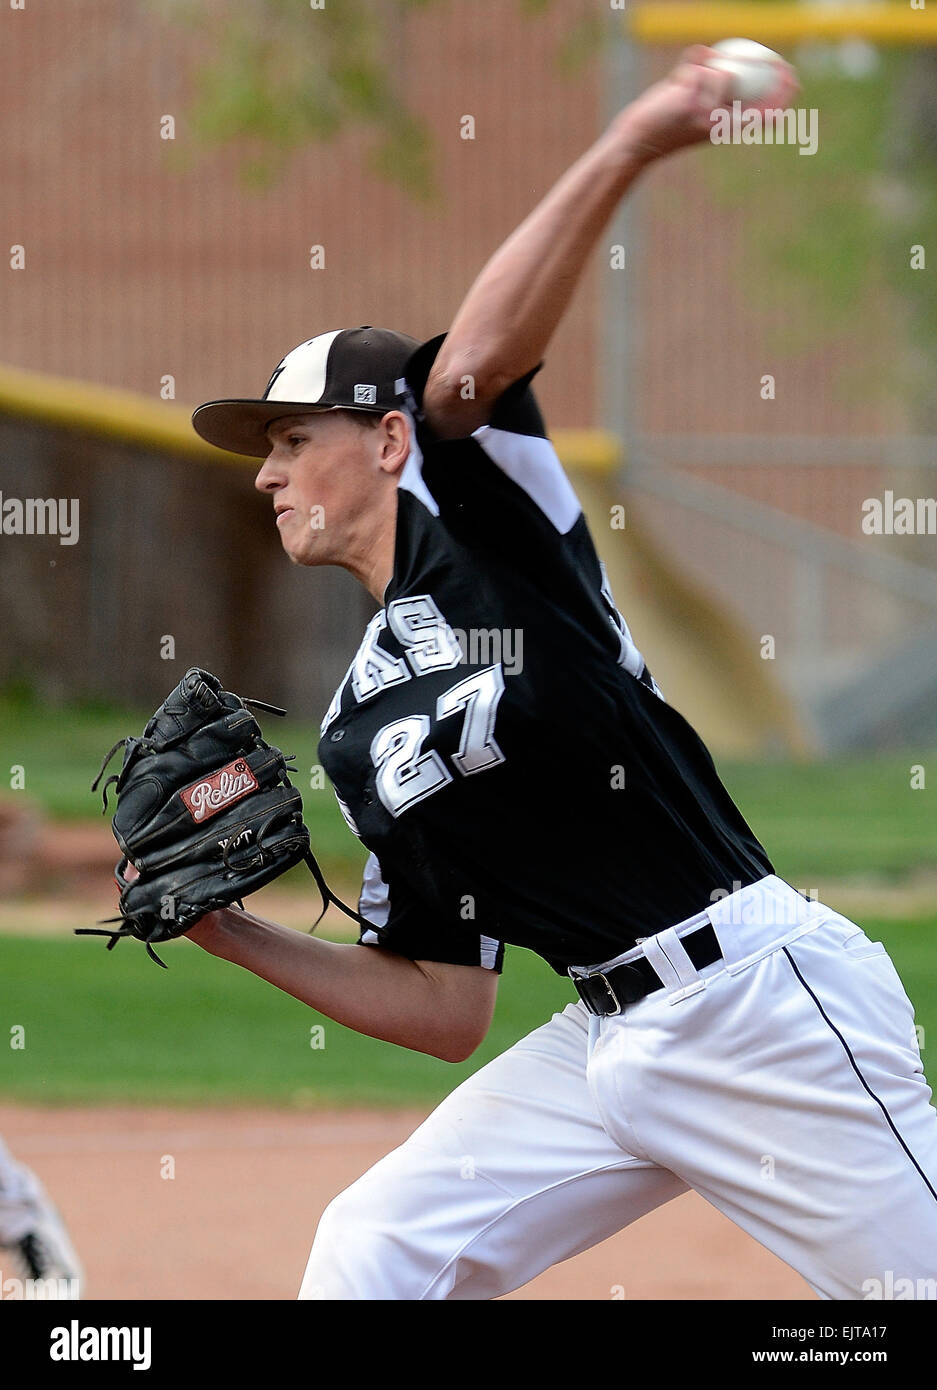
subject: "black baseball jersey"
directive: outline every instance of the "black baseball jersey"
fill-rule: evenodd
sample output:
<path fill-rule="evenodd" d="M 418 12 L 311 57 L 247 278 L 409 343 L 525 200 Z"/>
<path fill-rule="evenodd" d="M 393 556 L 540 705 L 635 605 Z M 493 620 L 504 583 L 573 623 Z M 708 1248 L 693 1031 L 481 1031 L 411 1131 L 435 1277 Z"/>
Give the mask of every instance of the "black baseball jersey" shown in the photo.
<path fill-rule="evenodd" d="M 503 394 L 488 424 L 465 439 L 438 441 L 420 416 L 422 390 L 443 336 L 424 344 L 408 362 L 401 398 L 416 419 L 416 442 L 399 480 L 394 572 L 383 600 L 324 718 L 319 753 L 350 826 L 370 850 L 359 907 L 373 927 L 360 936 L 412 958 L 501 967 L 504 943 L 531 948 L 558 969 L 605 962 L 649 935 L 701 911 L 716 889 L 731 891 L 773 872 L 771 864 L 718 778 L 711 757 L 693 729 L 661 696 L 617 609 L 575 493 L 548 438 L 527 377 Z"/>

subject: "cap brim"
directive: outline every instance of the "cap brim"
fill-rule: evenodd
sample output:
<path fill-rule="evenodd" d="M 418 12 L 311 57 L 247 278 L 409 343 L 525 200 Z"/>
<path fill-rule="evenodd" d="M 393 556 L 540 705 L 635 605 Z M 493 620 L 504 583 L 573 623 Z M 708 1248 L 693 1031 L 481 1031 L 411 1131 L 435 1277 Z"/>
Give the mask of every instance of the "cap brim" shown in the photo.
<path fill-rule="evenodd" d="M 262 400 L 222 400 L 203 404 L 193 412 L 192 424 L 197 434 L 209 443 L 232 453 L 257 458 L 266 458 L 272 448 L 266 432 L 271 423 L 287 416 L 318 413 L 336 408 L 331 406 L 318 407 L 309 403 Z"/>

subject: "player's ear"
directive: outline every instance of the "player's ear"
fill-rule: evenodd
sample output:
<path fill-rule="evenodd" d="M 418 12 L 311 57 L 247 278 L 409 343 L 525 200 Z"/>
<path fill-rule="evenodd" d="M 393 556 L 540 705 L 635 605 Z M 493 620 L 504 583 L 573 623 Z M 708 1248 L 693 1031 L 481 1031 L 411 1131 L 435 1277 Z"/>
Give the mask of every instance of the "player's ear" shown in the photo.
<path fill-rule="evenodd" d="M 411 449 L 411 428 L 409 419 L 403 412 L 394 410 L 383 416 L 378 428 L 379 438 L 378 443 L 380 467 L 386 474 L 399 475 L 405 465 Z"/>

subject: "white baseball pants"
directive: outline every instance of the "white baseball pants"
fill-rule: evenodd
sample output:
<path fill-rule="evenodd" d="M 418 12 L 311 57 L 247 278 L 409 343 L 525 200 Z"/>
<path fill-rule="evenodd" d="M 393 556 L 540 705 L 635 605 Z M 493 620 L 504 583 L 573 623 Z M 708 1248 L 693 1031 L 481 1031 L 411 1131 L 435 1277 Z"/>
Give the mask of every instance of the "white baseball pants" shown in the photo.
<path fill-rule="evenodd" d="M 912 1008 L 886 950 L 846 919 L 771 876 L 708 907 L 699 917 L 650 938 L 640 946 L 665 986 L 615 1017 L 591 1018 L 580 1002 L 569 1006 L 458 1087 L 407 1140 L 333 1201 L 322 1215 L 299 1298 L 382 1300 L 491 1299 L 517 1288 L 548 1267 L 593 1245 L 691 1187 L 802 1275 L 822 1299 L 859 1299 L 885 1295 L 937 1297 L 937 1123 L 915 1035 Z M 680 943 L 681 934 L 709 919 L 725 959 L 697 971 Z"/>

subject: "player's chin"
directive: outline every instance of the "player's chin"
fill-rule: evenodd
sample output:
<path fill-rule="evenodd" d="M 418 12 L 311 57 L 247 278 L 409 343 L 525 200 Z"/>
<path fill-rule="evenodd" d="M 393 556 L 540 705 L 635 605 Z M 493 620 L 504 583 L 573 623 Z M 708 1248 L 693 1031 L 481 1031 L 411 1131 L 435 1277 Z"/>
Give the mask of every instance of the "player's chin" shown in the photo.
<path fill-rule="evenodd" d="M 321 547 L 316 546 L 310 535 L 299 538 L 284 536 L 282 542 L 283 549 L 291 563 L 298 566 L 312 566 L 327 563 L 327 559 L 323 556 Z"/>

